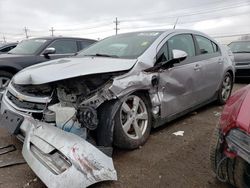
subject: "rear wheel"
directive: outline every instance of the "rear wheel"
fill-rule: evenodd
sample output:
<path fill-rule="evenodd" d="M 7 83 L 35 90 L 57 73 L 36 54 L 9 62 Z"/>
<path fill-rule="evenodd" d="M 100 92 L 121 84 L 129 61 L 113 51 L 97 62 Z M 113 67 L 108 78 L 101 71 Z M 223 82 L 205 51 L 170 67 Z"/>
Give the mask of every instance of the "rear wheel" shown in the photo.
<path fill-rule="evenodd" d="M 218 99 L 217 100 L 220 105 L 224 105 L 229 98 L 230 97 L 233 86 L 233 80 L 232 75 L 228 72 L 227 72 L 224 77 L 223 82 L 221 84 L 218 95 Z"/>
<path fill-rule="evenodd" d="M 143 95 L 139 94 L 133 94 L 126 97 L 117 111 L 114 120 L 115 125 L 114 128 L 114 145 L 120 148 L 129 149 L 134 149 L 144 144 L 149 136 L 151 128 L 151 120 L 150 105 L 147 98 Z"/>

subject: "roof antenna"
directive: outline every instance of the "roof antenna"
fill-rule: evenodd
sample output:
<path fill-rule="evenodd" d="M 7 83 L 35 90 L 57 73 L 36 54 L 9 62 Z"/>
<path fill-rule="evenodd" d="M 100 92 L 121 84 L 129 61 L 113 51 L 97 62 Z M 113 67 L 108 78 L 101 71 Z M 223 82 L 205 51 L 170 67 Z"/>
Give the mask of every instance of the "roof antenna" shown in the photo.
<path fill-rule="evenodd" d="M 174 25 L 173 29 L 175 29 L 179 19 L 179 17 L 177 17 L 177 18 Z"/>

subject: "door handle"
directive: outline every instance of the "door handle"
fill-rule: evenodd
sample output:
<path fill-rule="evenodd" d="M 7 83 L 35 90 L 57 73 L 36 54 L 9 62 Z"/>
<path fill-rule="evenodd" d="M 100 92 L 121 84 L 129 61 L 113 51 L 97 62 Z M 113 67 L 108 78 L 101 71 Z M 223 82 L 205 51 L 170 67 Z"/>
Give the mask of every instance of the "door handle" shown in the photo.
<path fill-rule="evenodd" d="M 195 72 L 196 71 L 199 71 L 201 68 L 202 67 L 198 64 L 197 63 L 194 67 Z"/>

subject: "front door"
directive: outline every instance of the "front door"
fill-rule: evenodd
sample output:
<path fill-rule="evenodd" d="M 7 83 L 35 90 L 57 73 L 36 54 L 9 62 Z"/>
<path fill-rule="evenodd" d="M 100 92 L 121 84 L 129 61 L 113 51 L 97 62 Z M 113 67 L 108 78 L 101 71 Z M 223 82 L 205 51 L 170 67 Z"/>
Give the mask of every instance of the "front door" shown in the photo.
<path fill-rule="evenodd" d="M 171 37 L 163 46 L 159 53 L 163 53 L 167 54 L 168 52 L 168 57 L 165 57 L 165 59 L 171 59 L 171 53 L 173 49 L 176 49 L 184 51 L 189 55 L 185 60 L 181 62 L 176 64 L 171 68 L 159 71 L 159 86 L 158 90 L 161 103 L 161 113 L 162 119 L 179 113 L 198 104 L 199 100 L 197 99 L 198 95 L 198 91 L 202 84 L 202 78 L 203 74 L 202 72 L 203 66 L 198 62 L 196 62 L 195 51 L 195 47 L 192 35 L 190 34 L 182 34 Z M 158 57 L 163 57 L 159 54 Z"/>

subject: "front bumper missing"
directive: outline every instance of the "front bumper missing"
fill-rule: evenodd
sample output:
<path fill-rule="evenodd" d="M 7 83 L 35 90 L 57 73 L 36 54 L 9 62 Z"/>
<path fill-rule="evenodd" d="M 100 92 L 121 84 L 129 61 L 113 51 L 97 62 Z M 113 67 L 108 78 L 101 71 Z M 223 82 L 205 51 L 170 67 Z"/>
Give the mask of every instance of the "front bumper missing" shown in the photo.
<path fill-rule="evenodd" d="M 70 187 L 72 188 L 85 187 L 101 181 L 112 180 L 117 180 L 117 175 L 113 165 L 112 159 L 103 153 L 94 146 L 83 139 L 71 133 L 66 132 L 58 128 L 41 122 L 33 121 L 30 125 L 28 130 L 27 130 L 22 152 L 23 155 L 28 164 L 40 179 L 50 188 L 59 187 L 64 188 Z"/>

